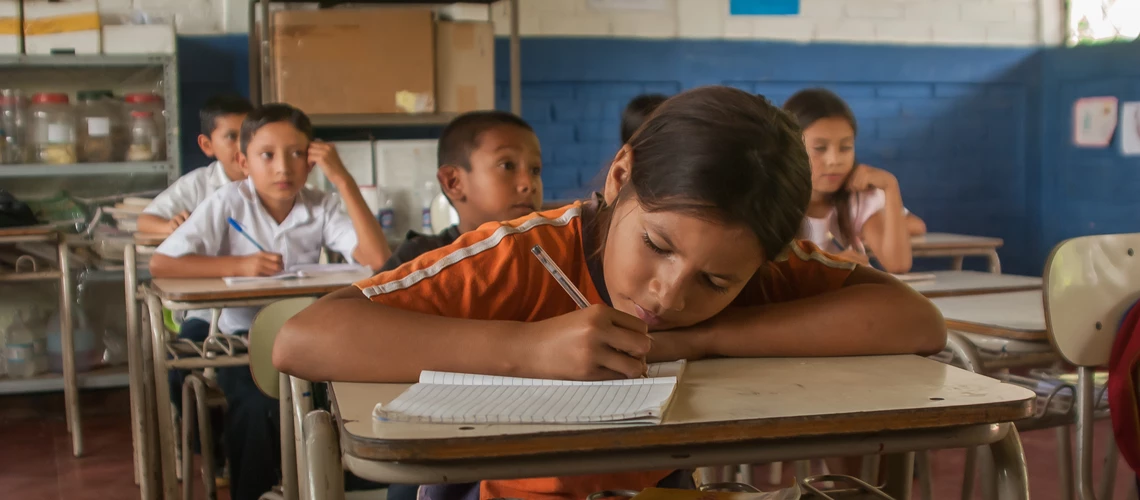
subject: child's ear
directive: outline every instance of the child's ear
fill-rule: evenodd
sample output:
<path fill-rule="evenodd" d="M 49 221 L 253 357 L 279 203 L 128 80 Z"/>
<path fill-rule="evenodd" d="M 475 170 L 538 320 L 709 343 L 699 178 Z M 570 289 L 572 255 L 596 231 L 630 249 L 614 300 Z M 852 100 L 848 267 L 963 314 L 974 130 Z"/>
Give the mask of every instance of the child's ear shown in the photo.
<path fill-rule="evenodd" d="M 632 166 L 632 148 L 628 145 L 624 145 L 619 151 L 612 162 L 605 179 L 605 185 L 603 191 L 603 196 L 607 204 L 612 205 L 615 201 L 622 188 L 628 183 Z"/>
<path fill-rule="evenodd" d="M 212 143 L 209 136 L 203 134 L 199 134 L 198 139 L 198 144 L 200 148 L 205 155 L 210 158 L 214 158 L 215 154 L 212 147 Z"/>
<path fill-rule="evenodd" d="M 249 178 L 250 175 L 248 164 L 248 159 L 245 153 L 239 151 L 238 156 L 238 164 L 242 174 Z"/>
<path fill-rule="evenodd" d="M 461 174 L 465 171 L 460 167 L 453 165 L 443 165 L 437 171 L 437 179 L 442 191 L 453 203 L 466 201 L 466 194 L 465 177 Z"/>

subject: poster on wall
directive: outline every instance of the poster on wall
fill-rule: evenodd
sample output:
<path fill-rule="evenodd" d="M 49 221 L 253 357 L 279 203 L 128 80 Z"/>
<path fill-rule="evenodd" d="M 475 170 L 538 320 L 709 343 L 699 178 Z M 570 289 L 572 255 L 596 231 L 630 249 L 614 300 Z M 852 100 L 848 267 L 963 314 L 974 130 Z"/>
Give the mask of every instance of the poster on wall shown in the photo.
<path fill-rule="evenodd" d="M 800 8 L 800 0 L 730 0 L 730 15 L 798 15 Z"/>
<path fill-rule="evenodd" d="M 1128 156 L 1140 156 L 1140 102 L 1124 102 L 1121 107 L 1121 123 L 1120 127 L 1121 135 L 1121 150 L 1123 155 Z"/>
<path fill-rule="evenodd" d="M 1079 147 L 1100 148 L 1106 147 L 1110 144 L 1117 125 L 1118 105 L 1118 98 L 1109 96 L 1089 97 L 1078 99 L 1074 105 L 1073 112 L 1074 144 Z"/>

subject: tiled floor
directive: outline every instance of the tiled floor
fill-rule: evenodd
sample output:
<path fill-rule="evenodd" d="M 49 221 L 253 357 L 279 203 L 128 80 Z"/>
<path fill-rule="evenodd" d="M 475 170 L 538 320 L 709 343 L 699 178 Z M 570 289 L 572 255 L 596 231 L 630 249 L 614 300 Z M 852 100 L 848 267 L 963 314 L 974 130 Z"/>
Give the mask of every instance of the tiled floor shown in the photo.
<path fill-rule="evenodd" d="M 0 398 L 0 498 L 26 500 L 122 500 L 138 498 L 138 490 L 133 481 L 131 440 L 128 416 L 129 402 L 125 390 L 87 391 L 83 393 L 85 457 L 77 459 L 72 456 L 70 439 L 63 419 L 62 398 L 58 395 L 12 398 Z M 1039 431 L 1022 435 L 1031 477 L 1031 497 L 1035 500 L 1058 500 L 1054 431 Z M 944 450 L 933 454 L 935 499 L 959 499 L 964 455 L 961 450 Z M 1132 476 L 1122 462 L 1118 469 L 1115 498 L 1124 498 Z M 1106 421 L 1096 428 L 1101 443 L 1110 434 Z M 766 466 L 755 471 L 757 480 L 768 477 Z M 785 479 L 790 481 L 791 467 L 785 467 Z M 220 498 L 228 500 L 228 493 L 222 489 Z M 201 487 L 195 489 L 201 499 Z"/>

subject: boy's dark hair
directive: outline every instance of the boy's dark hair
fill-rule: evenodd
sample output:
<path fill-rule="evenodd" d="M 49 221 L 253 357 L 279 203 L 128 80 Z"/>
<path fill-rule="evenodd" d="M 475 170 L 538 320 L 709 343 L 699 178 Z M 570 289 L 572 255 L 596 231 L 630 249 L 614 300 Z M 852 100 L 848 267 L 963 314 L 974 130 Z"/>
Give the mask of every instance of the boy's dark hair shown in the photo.
<path fill-rule="evenodd" d="M 286 122 L 292 125 L 310 140 L 314 137 L 312 124 L 308 116 L 300 110 L 287 104 L 272 103 L 263 105 L 250 112 L 242 123 L 240 134 L 240 150 L 242 154 L 246 154 L 248 145 L 254 134 L 263 127 L 272 123 Z"/>
<path fill-rule="evenodd" d="M 213 133 L 217 126 L 217 119 L 227 115 L 248 115 L 254 108 L 249 100 L 237 94 L 227 93 L 215 95 L 209 98 L 199 111 L 201 134 L 209 136 Z"/>
<path fill-rule="evenodd" d="M 797 92 L 784 103 L 783 109 L 794 118 L 802 129 L 806 129 L 819 120 L 830 118 L 841 118 L 849 123 L 854 133 L 857 134 L 857 123 L 853 113 L 847 104 L 836 94 L 828 90 L 820 88 L 812 88 Z M 855 239 L 850 202 L 851 193 L 845 187 L 832 194 L 829 201 L 835 208 L 840 235 L 845 243 L 849 244 Z"/>
<path fill-rule="evenodd" d="M 665 101 L 629 141 L 632 161 L 629 180 L 613 205 L 606 207 L 598 225 L 599 239 L 603 241 L 615 206 L 632 193 L 645 211 L 678 211 L 725 222 L 745 225 L 756 235 L 767 260 L 773 260 L 790 244 L 800 229 L 811 194 L 810 165 L 799 128 L 790 117 L 765 99 L 737 89 L 721 86 L 706 86 L 686 91 Z"/>
<path fill-rule="evenodd" d="M 533 133 L 533 128 L 523 119 L 509 112 L 493 110 L 483 110 L 470 112 L 462 114 L 453 119 L 443 130 L 438 143 L 437 160 L 439 168 L 445 165 L 455 165 L 469 171 L 471 169 L 470 158 L 471 153 L 479 147 L 480 136 L 489 129 L 501 126 L 515 126 Z"/>
<path fill-rule="evenodd" d="M 653 112 L 659 106 L 669 98 L 662 94 L 643 94 L 635 97 L 630 101 L 622 112 L 621 123 L 621 135 L 622 143 L 625 144 L 629 142 L 633 135 Z"/>

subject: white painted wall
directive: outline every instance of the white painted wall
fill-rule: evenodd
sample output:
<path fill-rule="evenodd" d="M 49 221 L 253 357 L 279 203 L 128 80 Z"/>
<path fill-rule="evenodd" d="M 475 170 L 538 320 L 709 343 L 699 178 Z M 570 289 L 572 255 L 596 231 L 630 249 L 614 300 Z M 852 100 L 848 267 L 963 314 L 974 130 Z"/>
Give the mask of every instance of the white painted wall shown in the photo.
<path fill-rule="evenodd" d="M 520 31 L 525 36 L 580 36 L 711 39 L 755 39 L 801 42 L 834 42 L 957 45 L 1023 46 L 1060 43 L 1064 0 L 801 0 L 801 14 L 797 16 L 728 16 L 728 0 L 656 0 L 662 7 L 660 11 L 596 9 L 590 0 L 520 0 Z M 113 12 L 140 9 L 172 16 L 181 34 L 242 33 L 246 31 L 248 0 L 100 0 L 102 10 Z M 502 1 L 491 9 L 498 33 L 507 34 L 508 2 Z"/>

